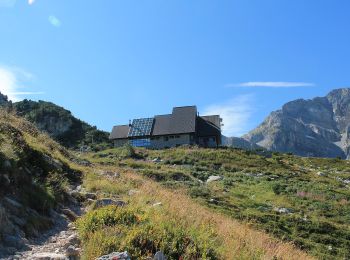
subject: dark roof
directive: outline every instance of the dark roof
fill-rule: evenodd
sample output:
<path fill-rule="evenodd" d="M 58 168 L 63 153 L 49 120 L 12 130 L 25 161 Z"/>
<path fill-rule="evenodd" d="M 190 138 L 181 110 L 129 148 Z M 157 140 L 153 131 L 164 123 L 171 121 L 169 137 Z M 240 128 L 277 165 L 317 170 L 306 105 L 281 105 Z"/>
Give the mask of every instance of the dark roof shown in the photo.
<path fill-rule="evenodd" d="M 164 135 L 171 134 L 170 127 L 171 118 L 171 114 L 167 114 L 169 115 L 161 115 L 155 116 L 155 120 L 153 130 L 152 135 Z"/>
<path fill-rule="evenodd" d="M 174 107 L 172 113 L 173 114 L 162 115 L 158 115 L 154 117 L 153 129 L 150 136 L 169 135 L 191 133 L 196 133 L 196 128 L 199 135 L 206 136 L 220 134 L 220 125 L 221 121 L 220 116 L 216 115 L 204 116 L 198 116 L 196 106 L 187 106 L 183 107 Z M 109 139 L 119 139 L 128 138 L 129 129 L 130 127 L 128 125 L 114 126 Z"/>
<path fill-rule="evenodd" d="M 111 133 L 109 138 L 112 139 L 123 139 L 128 137 L 129 127 L 129 125 L 120 125 L 118 126 L 114 126 Z"/>
<path fill-rule="evenodd" d="M 188 106 L 184 107 L 174 107 L 171 115 L 160 115 L 155 117 L 155 122 L 153 131 L 151 135 L 165 135 L 172 134 L 191 133 L 195 133 L 196 124 L 197 110 L 196 106 Z"/>
<path fill-rule="evenodd" d="M 201 136 L 210 136 L 221 135 L 221 133 L 220 128 L 219 128 L 214 124 L 209 121 L 205 120 L 205 118 L 203 117 L 197 117 L 197 127 L 198 135 Z"/>
<path fill-rule="evenodd" d="M 200 116 L 207 121 L 211 122 L 213 124 L 219 128 L 221 128 L 221 119 L 219 115 L 211 115 L 207 116 Z"/>

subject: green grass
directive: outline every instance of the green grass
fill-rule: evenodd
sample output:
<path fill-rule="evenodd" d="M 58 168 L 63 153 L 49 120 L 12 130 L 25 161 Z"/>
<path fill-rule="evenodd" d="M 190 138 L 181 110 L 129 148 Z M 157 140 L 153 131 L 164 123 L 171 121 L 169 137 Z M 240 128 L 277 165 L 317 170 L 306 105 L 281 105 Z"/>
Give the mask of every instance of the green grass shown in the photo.
<path fill-rule="evenodd" d="M 136 149 L 137 159 L 124 158 L 120 155 L 124 148 L 119 148 L 88 155 L 89 159 L 98 163 L 117 166 L 135 171 L 141 175 L 158 182 L 170 189 L 185 189 L 191 197 L 206 206 L 252 225 L 273 235 L 277 238 L 293 242 L 301 248 L 322 259 L 342 259 L 350 257 L 350 184 L 346 184 L 342 180 L 350 180 L 349 161 L 335 159 L 303 158 L 291 155 L 277 153 L 260 155 L 262 152 L 246 151 L 235 149 L 217 149 L 181 148 L 161 150 L 154 150 Z M 211 175 L 217 175 L 224 176 L 223 180 L 214 183 L 206 184 L 206 179 Z M 282 208 L 288 209 L 289 213 L 280 213 L 276 211 Z M 159 163 L 150 162 L 155 158 L 159 158 L 163 161 Z"/>
<path fill-rule="evenodd" d="M 157 251 L 161 250 L 167 255 L 168 259 L 201 259 L 220 259 L 219 248 L 219 244 L 209 226 L 197 228 L 189 228 L 176 220 L 167 216 L 162 209 L 158 209 L 150 206 L 141 208 L 134 205 L 128 205 L 127 207 L 119 208 L 121 207 L 110 206 L 88 212 L 85 216 L 79 219 L 76 223 L 85 248 L 83 259 L 93 259 L 101 255 L 106 254 L 112 251 L 127 251 L 136 259 L 145 259 L 154 255 Z"/>
<path fill-rule="evenodd" d="M 24 230 L 28 236 L 35 235 L 38 231 L 47 229 L 51 224 L 47 217 L 51 209 L 54 209 L 58 204 L 67 201 L 68 196 L 67 191 L 68 185 L 78 182 L 81 176 L 79 168 L 70 160 L 74 157 L 68 151 L 46 135 L 40 132 L 30 123 L 20 118 L 6 112 L 0 109 L 0 199 L 6 196 L 16 200 L 23 205 L 23 210 L 26 214 L 18 217 L 26 216 Z M 26 209 L 31 209 L 37 211 L 34 213 Z"/>

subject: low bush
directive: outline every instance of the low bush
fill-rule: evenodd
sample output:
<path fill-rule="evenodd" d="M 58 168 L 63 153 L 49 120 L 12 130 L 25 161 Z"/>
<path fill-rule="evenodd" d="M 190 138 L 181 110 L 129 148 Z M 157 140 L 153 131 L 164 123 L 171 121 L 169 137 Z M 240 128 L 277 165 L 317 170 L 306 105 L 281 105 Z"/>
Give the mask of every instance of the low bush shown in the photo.
<path fill-rule="evenodd" d="M 133 259 L 145 259 L 153 255 L 160 250 L 164 252 L 169 259 L 221 259 L 217 250 L 218 247 L 215 235 L 210 227 L 190 228 L 183 225 L 177 220 L 169 217 L 164 213 L 153 208 L 149 208 L 145 211 L 138 208 L 130 206 L 121 208 L 113 206 L 108 206 L 88 213 L 76 222 L 80 236 L 83 240 L 85 247 L 84 255 L 85 259 L 93 259 L 100 255 L 108 253 L 112 251 L 127 251 L 132 255 Z"/>

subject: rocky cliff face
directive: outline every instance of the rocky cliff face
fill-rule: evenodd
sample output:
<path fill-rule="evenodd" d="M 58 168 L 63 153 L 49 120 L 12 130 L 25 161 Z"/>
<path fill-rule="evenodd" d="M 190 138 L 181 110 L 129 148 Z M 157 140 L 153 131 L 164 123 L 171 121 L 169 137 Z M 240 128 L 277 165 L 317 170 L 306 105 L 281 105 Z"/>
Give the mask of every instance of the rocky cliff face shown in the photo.
<path fill-rule="evenodd" d="M 37 128 L 49 134 L 53 138 L 65 146 L 71 148 L 76 148 L 82 145 L 87 145 L 96 147 L 105 144 L 109 144 L 108 133 L 97 129 L 97 128 L 82 121 L 73 116 L 70 111 L 67 110 L 50 102 L 39 101 L 24 100 L 13 104 L 14 109 L 17 111 L 18 115 L 22 116 L 31 122 L 34 123 Z"/>
<path fill-rule="evenodd" d="M 327 157 L 335 157 L 350 158 L 350 89 L 345 89 L 337 89 L 332 91 L 325 97 L 318 97 L 311 100 L 305 100 L 301 99 L 290 102 L 284 105 L 281 110 L 274 111 L 266 118 L 262 124 L 243 137 L 248 141 L 256 144 L 270 150 L 285 152 L 291 152 L 298 155 L 304 156 Z"/>
<path fill-rule="evenodd" d="M 262 147 L 254 143 L 250 142 L 243 138 L 237 137 L 230 137 L 222 136 L 222 145 L 230 147 L 238 148 L 248 150 L 254 150 L 262 148 Z"/>

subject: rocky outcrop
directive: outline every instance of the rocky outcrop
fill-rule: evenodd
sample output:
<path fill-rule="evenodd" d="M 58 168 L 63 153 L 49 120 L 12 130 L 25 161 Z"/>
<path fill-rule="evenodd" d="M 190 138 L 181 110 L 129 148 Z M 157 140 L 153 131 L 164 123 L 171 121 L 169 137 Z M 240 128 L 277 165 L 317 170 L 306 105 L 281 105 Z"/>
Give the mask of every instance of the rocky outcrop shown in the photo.
<path fill-rule="evenodd" d="M 19 115 L 24 117 L 31 122 L 35 124 L 37 128 L 49 134 L 54 139 L 67 147 L 79 147 L 82 145 L 89 145 L 89 146 L 109 143 L 108 133 L 103 131 L 98 130 L 95 126 L 92 126 L 74 117 L 71 112 L 51 102 L 24 100 L 19 102 L 14 103 L 13 106 Z"/>
<path fill-rule="evenodd" d="M 290 102 L 284 105 L 281 110 L 274 111 L 265 119 L 263 123 L 243 137 L 247 141 L 251 142 L 270 150 L 284 152 L 291 152 L 297 155 L 303 156 L 324 157 L 333 157 L 350 158 L 350 89 L 346 88 L 344 89 L 337 89 L 332 91 L 325 97 L 318 97 L 311 100 L 307 100 L 301 99 Z"/>
<path fill-rule="evenodd" d="M 222 144 L 225 146 L 231 147 L 238 148 L 246 150 L 252 150 L 261 149 L 262 147 L 258 145 L 243 138 L 237 137 L 230 137 L 222 136 Z"/>

